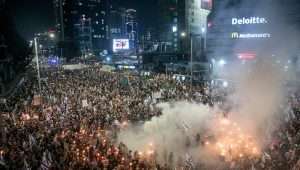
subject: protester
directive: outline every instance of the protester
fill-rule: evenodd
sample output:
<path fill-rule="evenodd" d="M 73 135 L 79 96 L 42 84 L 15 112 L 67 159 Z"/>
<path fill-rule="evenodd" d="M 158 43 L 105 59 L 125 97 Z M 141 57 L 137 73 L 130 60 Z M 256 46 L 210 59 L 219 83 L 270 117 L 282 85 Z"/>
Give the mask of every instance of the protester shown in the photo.
<path fill-rule="evenodd" d="M 46 73 L 47 79 L 42 82 L 42 91 L 41 98 L 37 97 L 38 91 L 32 80 L 26 81 L 16 96 L 9 98 L 7 110 L 2 110 L 0 121 L 1 132 L 0 153 L 0 167 L 6 169 L 105 169 L 109 170 L 162 169 L 171 169 L 171 162 L 162 165 L 158 163 L 156 153 L 148 154 L 130 150 L 124 143 L 117 143 L 117 132 L 122 128 L 126 128 L 128 123 L 135 124 L 149 120 L 153 117 L 162 115 L 160 109 L 156 107 L 156 103 L 184 100 L 213 105 L 222 101 L 222 97 L 211 96 L 209 86 L 197 85 L 190 87 L 189 82 L 177 81 L 171 77 L 159 74 L 143 77 L 123 72 L 104 72 L 98 66 L 77 70 L 59 70 Z M 240 160 L 236 162 L 225 163 L 225 166 L 235 169 L 289 169 L 296 170 L 300 169 L 300 94 L 293 94 L 289 100 L 290 107 L 286 122 L 274 134 L 274 141 L 259 159 L 251 160 Z M 197 165 L 198 169 L 210 169 L 204 165 Z M 183 163 L 175 167 L 187 167 Z M 200 141 L 200 135 L 196 140 Z"/>

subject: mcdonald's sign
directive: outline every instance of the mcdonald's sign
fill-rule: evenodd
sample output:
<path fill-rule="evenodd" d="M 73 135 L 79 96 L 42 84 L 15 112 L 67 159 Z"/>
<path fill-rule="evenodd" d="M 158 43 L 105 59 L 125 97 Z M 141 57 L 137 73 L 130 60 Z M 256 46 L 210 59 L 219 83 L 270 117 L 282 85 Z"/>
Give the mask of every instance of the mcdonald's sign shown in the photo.
<path fill-rule="evenodd" d="M 235 39 L 239 38 L 239 33 L 238 32 L 234 32 L 231 34 L 231 38 Z"/>

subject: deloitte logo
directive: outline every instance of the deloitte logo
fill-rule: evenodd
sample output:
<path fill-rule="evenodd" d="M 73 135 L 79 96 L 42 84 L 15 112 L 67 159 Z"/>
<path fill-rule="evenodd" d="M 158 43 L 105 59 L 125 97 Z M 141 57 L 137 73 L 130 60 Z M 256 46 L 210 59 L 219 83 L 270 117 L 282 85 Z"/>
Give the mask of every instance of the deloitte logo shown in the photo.
<path fill-rule="evenodd" d="M 258 24 L 265 24 L 269 22 L 264 18 L 258 17 L 251 17 L 247 18 L 243 17 L 244 18 L 232 18 L 232 25 L 243 25 Z"/>

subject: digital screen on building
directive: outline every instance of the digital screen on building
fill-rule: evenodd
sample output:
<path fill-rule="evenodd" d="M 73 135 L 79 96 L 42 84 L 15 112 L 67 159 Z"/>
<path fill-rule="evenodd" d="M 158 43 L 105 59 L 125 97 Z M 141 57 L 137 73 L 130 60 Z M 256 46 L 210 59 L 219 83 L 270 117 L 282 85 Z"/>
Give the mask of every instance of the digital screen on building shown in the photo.
<path fill-rule="evenodd" d="M 113 51 L 116 52 L 122 50 L 128 50 L 129 48 L 129 39 L 113 39 Z"/>
<path fill-rule="evenodd" d="M 212 8 L 212 1 L 214 0 L 201 0 L 201 7 L 202 9 L 211 10 Z"/>
<path fill-rule="evenodd" d="M 267 24 L 268 24 L 268 19 L 263 17 L 251 16 L 253 17 L 232 17 L 230 23 L 227 23 L 227 24 L 232 26 L 232 31 L 229 36 L 233 39 L 267 39 L 272 37 L 272 35 L 270 31 L 265 29 Z"/>

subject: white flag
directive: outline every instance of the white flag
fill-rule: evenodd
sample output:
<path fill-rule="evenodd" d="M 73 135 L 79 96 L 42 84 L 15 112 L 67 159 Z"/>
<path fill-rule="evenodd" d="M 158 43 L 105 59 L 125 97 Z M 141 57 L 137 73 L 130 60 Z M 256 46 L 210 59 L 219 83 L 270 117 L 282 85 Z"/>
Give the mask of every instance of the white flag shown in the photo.
<path fill-rule="evenodd" d="M 82 107 L 88 107 L 88 103 L 86 99 L 84 100 L 82 100 Z"/>

